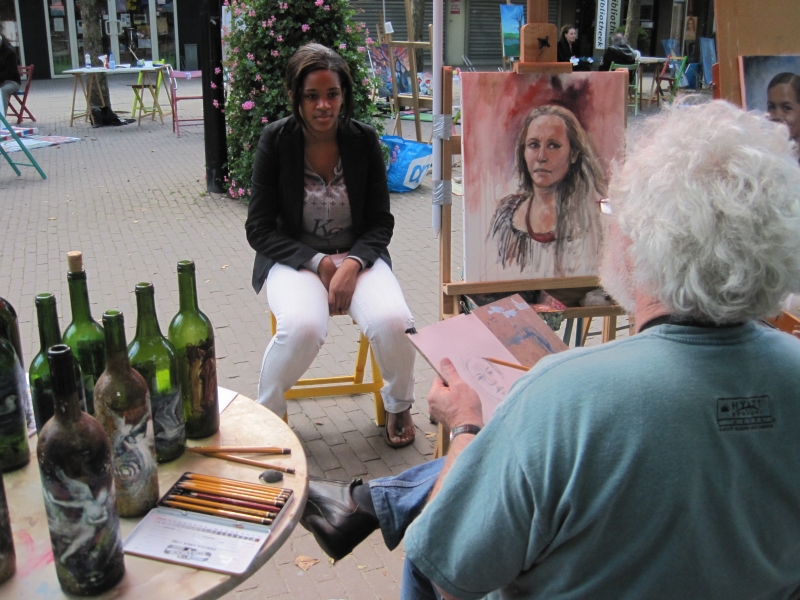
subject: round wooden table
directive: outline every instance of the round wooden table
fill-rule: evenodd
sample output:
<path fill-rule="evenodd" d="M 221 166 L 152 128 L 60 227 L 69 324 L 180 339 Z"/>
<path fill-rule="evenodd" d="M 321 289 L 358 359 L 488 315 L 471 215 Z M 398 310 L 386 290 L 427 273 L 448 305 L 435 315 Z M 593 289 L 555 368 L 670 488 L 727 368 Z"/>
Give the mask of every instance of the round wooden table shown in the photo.
<path fill-rule="evenodd" d="M 189 441 L 189 446 L 276 446 L 290 448 L 292 453 L 285 456 L 253 456 L 257 460 L 296 468 L 296 475 L 286 474 L 282 482 L 275 485 L 293 489 L 294 497 L 274 526 L 264 546 L 244 574 L 231 576 L 125 554 L 126 575 L 117 586 L 96 598 L 134 598 L 138 600 L 216 598 L 235 588 L 266 563 L 289 537 L 301 515 L 306 500 L 308 484 L 306 459 L 301 443 L 283 420 L 251 399 L 238 395 L 223 412 L 219 432 L 210 438 Z M 0 599 L 31 598 L 49 599 L 73 598 L 62 593 L 56 576 L 35 451 L 37 437 L 30 440 L 32 454 L 30 463 L 22 469 L 4 475 L 16 555 L 16 574 L 0 587 Z M 166 492 L 182 474 L 188 471 L 257 483 L 261 468 L 201 456 L 187 451 L 177 460 L 158 466 L 160 493 Z M 124 540 L 141 519 L 121 519 L 121 532 Z"/>

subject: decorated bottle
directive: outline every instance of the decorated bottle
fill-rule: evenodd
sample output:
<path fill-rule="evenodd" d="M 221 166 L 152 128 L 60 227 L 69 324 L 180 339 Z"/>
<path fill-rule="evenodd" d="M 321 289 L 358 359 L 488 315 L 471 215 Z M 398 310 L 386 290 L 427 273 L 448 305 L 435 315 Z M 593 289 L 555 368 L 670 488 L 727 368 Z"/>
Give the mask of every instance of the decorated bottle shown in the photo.
<path fill-rule="evenodd" d="M 3 481 L 2 475 L 0 472 L 0 584 L 9 579 L 16 572 L 16 557 L 14 547 L 7 501 Z"/>
<path fill-rule="evenodd" d="M 0 319 L 0 470 L 6 472 L 19 468 L 27 464 L 30 459 L 30 454 L 25 413 L 25 375 L 18 357 L 11 343 L 7 341 L 9 335 L 5 320 Z"/>
<path fill-rule="evenodd" d="M 137 304 L 137 324 L 135 337 L 127 348 L 131 365 L 144 379 L 149 389 L 155 438 L 156 456 L 158 462 L 170 461 L 180 456 L 185 448 L 185 425 L 180 383 L 180 378 L 177 354 L 174 346 L 161 333 L 155 310 L 154 289 L 152 283 L 138 283 L 135 289 Z"/>
<path fill-rule="evenodd" d="M 0 319 L 5 321 L 8 334 L 7 340 L 11 343 L 15 350 L 19 359 L 20 365 L 24 366 L 25 364 L 22 351 L 21 340 L 16 312 L 13 307 L 7 300 L 0 298 Z M 26 421 L 29 429 L 35 428 L 35 421 L 30 394 L 26 386 L 24 391 L 25 403 Z"/>
<path fill-rule="evenodd" d="M 220 422 L 219 411 L 213 328 L 208 318 L 198 309 L 194 262 L 188 260 L 178 261 L 178 272 L 180 309 L 169 325 L 168 337 L 177 350 L 179 362 L 184 413 L 186 424 L 186 436 L 192 439 L 208 437 L 218 431 Z"/>
<path fill-rule="evenodd" d="M 50 368 L 47 358 L 47 352 L 50 347 L 62 343 L 62 339 L 58 320 L 56 300 L 54 295 L 50 293 L 42 293 L 35 296 L 35 302 L 40 342 L 40 351 L 34 356 L 29 369 L 29 378 L 32 400 L 37 432 L 41 431 L 45 423 L 53 416 L 54 408 Z M 82 386 L 79 390 L 79 400 L 81 407 L 85 410 L 85 403 Z M 79 365 L 74 365 L 76 381 L 81 382 L 81 375 Z"/>
<path fill-rule="evenodd" d="M 105 339 L 103 329 L 100 324 L 92 318 L 89 301 L 86 274 L 83 268 L 81 251 L 67 252 L 68 272 L 68 282 L 72 316 L 72 321 L 64 331 L 63 340 L 72 350 L 81 368 L 83 376 L 83 388 L 88 412 L 94 415 L 94 385 L 105 368 Z"/>
<path fill-rule="evenodd" d="M 103 314 L 106 348 L 106 369 L 97 381 L 95 389 L 95 415 L 111 438 L 112 466 L 116 491 L 118 511 L 121 517 L 140 517 L 154 507 L 158 499 L 158 479 L 154 435 L 149 392 L 146 382 L 138 372 L 131 368 L 126 345 L 123 314 L 116 310 L 109 310 Z"/>
<path fill-rule="evenodd" d="M 112 471 L 110 439 L 99 422 L 81 410 L 72 352 L 68 346 L 59 343 L 48 350 L 56 410 L 53 418 L 46 423 L 39 435 L 37 449 L 39 468 L 56 572 L 61 588 L 68 593 L 78 595 L 94 595 L 110 589 L 122 578 L 125 569 Z"/>

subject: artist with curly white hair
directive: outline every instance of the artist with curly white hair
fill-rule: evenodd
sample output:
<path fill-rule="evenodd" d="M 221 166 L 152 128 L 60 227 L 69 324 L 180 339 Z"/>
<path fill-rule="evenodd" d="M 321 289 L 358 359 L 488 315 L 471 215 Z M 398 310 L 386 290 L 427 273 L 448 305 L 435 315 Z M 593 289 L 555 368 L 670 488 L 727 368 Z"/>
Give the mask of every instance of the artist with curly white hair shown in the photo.
<path fill-rule="evenodd" d="M 602 271 L 602 283 L 636 317 L 636 336 L 546 357 L 517 383 L 485 428 L 478 398 L 448 364 L 450 388 L 436 380 L 428 396 L 431 413 L 454 431 L 469 431 L 454 438 L 447 458 L 415 467 L 396 477 L 340 486 L 334 499 L 333 485 L 312 481 L 304 521 L 324 547 L 342 551 L 379 525 L 388 545 L 406 534 L 403 598 L 742 598 L 798 598 L 800 585 L 800 340 L 757 323 L 759 317 L 777 312 L 784 296 L 800 287 L 800 172 L 784 129 L 724 102 L 672 108 L 646 121 L 612 179 L 607 200 L 599 204 L 611 228 Z"/>

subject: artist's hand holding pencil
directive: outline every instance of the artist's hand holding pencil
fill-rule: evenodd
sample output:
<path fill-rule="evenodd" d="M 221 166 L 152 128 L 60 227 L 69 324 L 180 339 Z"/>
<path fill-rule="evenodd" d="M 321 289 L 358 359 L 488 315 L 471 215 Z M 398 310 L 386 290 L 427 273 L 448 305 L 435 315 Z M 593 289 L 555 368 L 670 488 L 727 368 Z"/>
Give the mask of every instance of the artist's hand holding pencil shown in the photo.
<path fill-rule="evenodd" d="M 476 425 L 480 427 L 484 425 L 480 400 L 477 393 L 463 381 L 452 362 L 446 358 L 441 361 L 440 369 L 449 384 L 445 384 L 440 377 L 435 378 L 427 397 L 430 413 L 439 423 L 451 430 L 461 425 Z"/>

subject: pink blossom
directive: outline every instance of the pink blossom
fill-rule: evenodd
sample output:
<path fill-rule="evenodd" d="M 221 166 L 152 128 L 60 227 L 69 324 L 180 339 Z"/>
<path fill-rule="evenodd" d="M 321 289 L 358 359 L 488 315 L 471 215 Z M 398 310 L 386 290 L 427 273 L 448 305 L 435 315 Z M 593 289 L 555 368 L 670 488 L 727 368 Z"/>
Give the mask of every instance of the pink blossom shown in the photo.
<path fill-rule="evenodd" d="M 242 13 L 242 11 L 239 7 L 235 8 L 234 13 L 236 16 L 240 16 Z"/>
<path fill-rule="evenodd" d="M 261 120 L 261 122 L 265 124 L 268 123 L 268 118 L 266 117 L 262 117 Z"/>
<path fill-rule="evenodd" d="M 350 26 L 348 24 L 346 27 L 346 33 L 352 33 L 352 30 Z"/>
<path fill-rule="evenodd" d="M 213 104 L 215 108 L 219 108 L 219 104 L 218 100 L 214 99 L 213 102 Z"/>
<path fill-rule="evenodd" d="M 248 53 L 247 56 L 248 59 L 252 61 L 255 58 L 253 54 L 252 53 Z"/>
<path fill-rule="evenodd" d="M 255 78 L 256 81 L 261 81 L 262 78 L 261 78 L 260 74 L 257 74 Z"/>
<path fill-rule="evenodd" d="M 221 73 L 221 69 L 222 68 L 218 67 L 217 68 L 216 67 L 214 71 L 216 75 Z"/>
<path fill-rule="evenodd" d="M 244 144 L 244 146 L 245 150 L 249 150 L 251 147 L 250 142 Z"/>
<path fill-rule="evenodd" d="M 328 5 L 326 5 L 322 8 L 326 11 L 330 11 L 330 6 Z"/>
<path fill-rule="evenodd" d="M 344 50 L 348 47 L 347 46 L 345 43 L 341 43 L 340 45 L 339 43 L 339 49 Z"/>
<path fill-rule="evenodd" d="M 251 194 L 251 190 L 249 187 L 247 190 L 247 194 L 249 195 Z"/>
<path fill-rule="evenodd" d="M 273 30 L 270 30 L 269 34 L 272 38 L 273 36 L 274 38 L 275 34 Z"/>
<path fill-rule="evenodd" d="M 266 91 L 266 88 L 263 84 L 262 87 L 262 91 Z"/>
<path fill-rule="evenodd" d="M 224 6 L 228 6 L 229 4 L 228 0 L 224 0 L 223 4 Z"/>
<path fill-rule="evenodd" d="M 250 17 L 254 17 L 256 16 L 256 12 L 254 10 L 250 10 L 248 13 L 249 18 Z"/>
<path fill-rule="evenodd" d="M 372 45 L 374 44 L 374 40 L 372 38 L 368 37 L 366 40 L 367 45 Z"/>
<path fill-rule="evenodd" d="M 323 5 L 324 4 L 324 0 L 316 0 L 315 2 L 315 6 L 319 7 Z"/>
<path fill-rule="evenodd" d="M 230 135 L 232 135 L 233 131 L 231 127 L 230 126 L 227 130 L 227 133 Z"/>
<path fill-rule="evenodd" d="M 368 78 L 364 78 L 362 81 L 362 85 L 366 86 L 369 85 L 370 82 Z"/>
<path fill-rule="evenodd" d="M 260 61 L 256 61 L 256 63 L 259 67 L 261 64 L 261 62 Z"/>
<path fill-rule="evenodd" d="M 244 194 L 244 189 L 240 187 L 237 191 L 239 196 L 243 196 Z"/>
<path fill-rule="evenodd" d="M 279 56 L 279 51 L 275 50 L 274 50 L 270 52 L 273 57 L 275 57 Z"/>
<path fill-rule="evenodd" d="M 227 182 L 228 181 L 228 177 L 226 176 L 223 177 L 224 182 Z"/>
<path fill-rule="evenodd" d="M 277 42 L 283 42 L 283 38 L 282 35 L 278 35 L 276 39 Z"/>
<path fill-rule="evenodd" d="M 250 110 L 254 108 L 255 104 L 253 101 L 247 100 L 249 101 L 246 101 L 241 105 L 244 110 Z"/>
<path fill-rule="evenodd" d="M 267 21 L 262 21 L 261 24 L 262 28 L 266 28 L 267 26 Z"/>
<path fill-rule="evenodd" d="M 365 35 L 369 36 L 369 29 L 367 28 L 365 28 Z"/>
<path fill-rule="evenodd" d="M 238 60 L 234 60 L 233 64 L 232 62 L 232 67 L 235 69 L 238 65 Z"/>
<path fill-rule="evenodd" d="M 211 82 L 210 85 L 212 89 L 216 89 L 217 87 L 217 85 L 213 82 Z"/>
<path fill-rule="evenodd" d="M 308 31 L 310 28 L 311 27 L 307 24 L 304 24 L 301 26 L 301 30 L 304 32 Z"/>
<path fill-rule="evenodd" d="M 232 51 L 233 51 L 234 54 L 238 53 L 239 49 L 238 47 L 234 47 Z"/>
<path fill-rule="evenodd" d="M 359 32 L 365 27 L 365 24 L 363 23 L 358 23 L 356 26 L 356 31 Z"/>
<path fill-rule="evenodd" d="M 357 49 L 358 52 L 361 53 L 365 52 L 366 50 L 366 48 L 362 46 L 358 46 Z"/>
<path fill-rule="evenodd" d="M 279 3 L 279 9 L 284 10 L 288 9 L 288 3 Z"/>
<path fill-rule="evenodd" d="M 223 114 L 225 114 L 225 110 L 224 109 L 220 109 L 220 112 Z"/>

